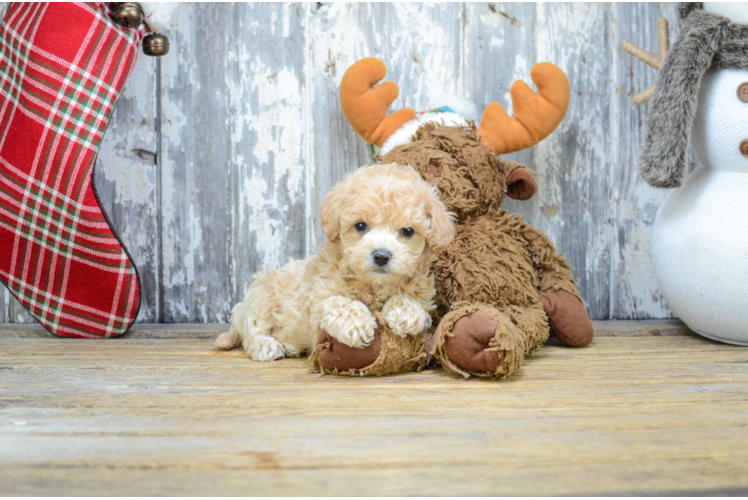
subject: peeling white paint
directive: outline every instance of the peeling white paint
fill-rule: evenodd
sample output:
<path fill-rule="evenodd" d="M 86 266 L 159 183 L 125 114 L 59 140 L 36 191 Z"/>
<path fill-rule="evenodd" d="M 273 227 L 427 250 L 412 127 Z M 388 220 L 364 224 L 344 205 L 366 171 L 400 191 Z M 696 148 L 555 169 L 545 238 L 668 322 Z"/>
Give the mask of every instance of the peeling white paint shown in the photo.
<path fill-rule="evenodd" d="M 151 202 L 156 187 L 155 182 L 155 165 L 144 164 L 141 159 L 114 153 L 100 157 L 100 164 L 107 166 L 102 169 L 104 177 L 107 181 L 112 182 L 116 185 L 116 203 L 123 204 L 141 205 L 145 207 L 143 216 L 153 215 L 156 209 Z"/>
<path fill-rule="evenodd" d="M 107 128 L 96 162 L 97 169 L 107 181 L 114 183 L 116 189 L 114 202 L 120 205 L 130 205 L 139 210 L 145 210 L 145 216 L 156 214 L 153 199 L 156 186 L 156 168 L 155 161 L 156 147 L 155 114 L 155 65 L 147 61 L 139 60 L 119 99 L 117 107 Z"/>
<path fill-rule="evenodd" d="M 490 39 L 489 46 L 492 48 L 499 48 L 503 47 L 505 43 L 503 39 L 496 37 L 491 37 Z"/>
<path fill-rule="evenodd" d="M 240 82 L 226 81 L 232 109 L 243 109 L 242 103 L 250 102 L 243 114 L 234 118 L 231 139 L 235 147 L 232 162 L 242 174 L 238 225 L 247 226 L 255 239 L 255 249 L 262 257 L 263 268 L 277 268 L 283 264 L 282 259 L 286 246 L 284 241 L 286 220 L 281 214 L 287 213 L 289 208 L 283 200 L 287 196 L 297 199 L 303 199 L 305 166 L 302 156 L 304 129 L 304 82 L 292 69 L 284 68 L 274 71 L 272 67 L 265 64 L 261 56 L 239 47 L 236 53 L 230 52 L 228 58 L 248 67 L 247 78 Z M 251 157 L 246 158 L 237 151 L 247 151 L 240 146 L 248 140 L 252 141 Z"/>
<path fill-rule="evenodd" d="M 185 221 L 188 231 L 189 236 L 187 248 L 187 251 L 183 258 L 183 263 L 185 271 L 185 281 L 182 283 L 171 283 L 172 285 L 179 284 L 186 284 L 190 285 L 194 283 L 196 278 L 196 270 L 195 272 L 196 263 L 200 258 L 201 252 L 204 251 L 202 241 L 202 226 L 200 218 L 195 214 L 195 205 L 191 204 Z"/>

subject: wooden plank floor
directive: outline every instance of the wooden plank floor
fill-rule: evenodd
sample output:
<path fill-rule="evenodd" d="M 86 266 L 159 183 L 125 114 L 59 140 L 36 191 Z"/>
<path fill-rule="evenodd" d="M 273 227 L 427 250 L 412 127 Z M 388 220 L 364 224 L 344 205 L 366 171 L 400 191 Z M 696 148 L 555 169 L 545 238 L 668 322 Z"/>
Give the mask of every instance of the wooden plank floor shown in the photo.
<path fill-rule="evenodd" d="M 141 327 L 123 339 L 92 341 L 54 339 L 36 328 L 0 326 L 0 495 L 355 495 L 748 494 L 748 349 L 703 340 L 673 321 L 654 322 L 596 322 L 597 338 L 587 349 L 570 349 L 551 343 L 531 357 L 517 376 L 502 382 L 457 379 L 438 369 L 375 380 L 312 376 L 304 359 L 262 364 L 248 361 L 240 351 L 217 353 L 210 349 L 220 327 Z"/>

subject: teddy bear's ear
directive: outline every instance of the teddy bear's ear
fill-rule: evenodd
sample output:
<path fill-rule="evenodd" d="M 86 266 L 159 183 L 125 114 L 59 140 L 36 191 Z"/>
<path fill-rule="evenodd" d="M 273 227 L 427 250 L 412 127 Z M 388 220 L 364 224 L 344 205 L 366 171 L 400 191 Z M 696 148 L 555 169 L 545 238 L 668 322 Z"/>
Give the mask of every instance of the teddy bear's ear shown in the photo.
<path fill-rule="evenodd" d="M 537 183 L 531 170 L 524 166 L 516 162 L 507 161 L 506 164 L 508 174 L 506 178 L 507 190 L 507 195 L 511 198 L 519 200 L 528 200 L 536 193 L 538 188 Z"/>
<path fill-rule="evenodd" d="M 430 186 L 430 192 L 428 205 L 426 211 L 431 223 L 430 232 L 427 238 L 427 242 L 431 248 L 436 249 L 443 248 L 453 241 L 455 234 L 455 215 L 447 211 L 446 207 L 441 201 L 438 196 L 438 192 L 436 186 Z"/>
<path fill-rule="evenodd" d="M 340 235 L 340 229 L 342 209 L 350 183 L 350 176 L 347 176 L 343 181 L 339 183 L 325 196 L 324 201 L 320 208 L 320 219 L 321 229 L 329 240 L 334 242 Z"/>

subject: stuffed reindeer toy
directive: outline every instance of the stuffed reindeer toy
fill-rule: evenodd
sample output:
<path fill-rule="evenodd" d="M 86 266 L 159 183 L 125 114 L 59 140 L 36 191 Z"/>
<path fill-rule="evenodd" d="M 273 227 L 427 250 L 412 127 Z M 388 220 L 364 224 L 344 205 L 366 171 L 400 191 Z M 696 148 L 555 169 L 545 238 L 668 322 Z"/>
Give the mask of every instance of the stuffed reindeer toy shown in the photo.
<path fill-rule="evenodd" d="M 380 147 L 379 159 L 384 163 L 411 165 L 426 181 L 437 188 L 442 202 L 454 213 L 458 224 L 454 241 L 435 253 L 431 269 L 436 283 L 434 330 L 418 337 L 403 338 L 392 333 L 381 320 L 374 341 L 362 349 L 345 346 L 322 331 L 312 357 L 316 371 L 353 375 L 379 375 L 420 369 L 434 360 L 453 374 L 495 379 L 508 377 L 520 367 L 526 355 L 546 342 L 551 332 L 568 346 L 584 346 L 590 343 L 594 332 L 566 260 L 543 233 L 500 208 L 506 196 L 525 201 L 535 194 L 537 187 L 533 174 L 526 166 L 500 158 L 500 154 L 518 151 L 533 146 L 550 134 L 562 121 L 569 103 L 569 84 L 563 72 L 553 64 L 541 63 L 532 68 L 531 77 L 539 89 L 537 94 L 520 80 L 511 89 L 515 116 L 510 116 L 500 104 L 492 103 L 485 109 L 478 127 L 449 108 L 439 108 L 418 115 L 410 108 L 387 115 L 388 108 L 398 95 L 399 89 L 392 81 L 373 87 L 386 76 L 386 66 L 378 59 L 370 58 L 357 61 L 343 76 L 340 92 L 341 107 L 350 124 L 366 141 Z"/>

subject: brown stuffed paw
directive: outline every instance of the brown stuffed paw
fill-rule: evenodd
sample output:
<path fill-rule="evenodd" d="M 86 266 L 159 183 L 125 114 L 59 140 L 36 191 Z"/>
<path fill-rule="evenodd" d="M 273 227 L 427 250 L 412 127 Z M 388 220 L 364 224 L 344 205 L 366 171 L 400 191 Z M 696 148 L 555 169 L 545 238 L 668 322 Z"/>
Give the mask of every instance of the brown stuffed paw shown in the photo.
<path fill-rule="evenodd" d="M 331 372 L 344 372 L 352 369 L 359 370 L 367 367 L 373 364 L 377 359 L 380 353 L 381 337 L 380 333 L 377 331 L 371 343 L 367 346 L 363 348 L 356 348 L 348 346 L 331 337 L 327 332 L 322 331 L 318 338 L 318 344 L 323 345 L 329 343 L 329 347 L 324 347 L 319 350 L 319 363 L 327 370 Z"/>
<path fill-rule="evenodd" d="M 453 310 L 443 317 L 438 326 L 435 335 L 435 355 L 442 367 L 453 373 L 467 377 L 471 376 L 494 379 L 507 377 L 520 368 L 528 345 L 528 339 L 533 336 L 521 330 L 508 315 L 491 306 L 484 304 L 473 304 Z M 544 313 L 538 304 L 536 312 L 544 318 L 538 322 L 541 340 L 547 338 L 547 326 Z M 518 309 L 514 316 L 523 317 L 523 311 Z M 544 327 L 546 331 L 544 338 L 541 331 Z"/>
<path fill-rule="evenodd" d="M 431 343 L 433 335 L 425 332 L 421 335 L 401 337 L 393 333 L 387 326 L 380 312 L 375 312 L 379 326 L 371 343 L 363 348 L 350 347 L 336 340 L 325 332 L 321 332 L 311 356 L 314 372 L 353 376 L 378 376 L 422 370 L 431 359 L 426 348 Z"/>
<path fill-rule="evenodd" d="M 551 331 L 556 338 L 565 345 L 576 347 L 586 346 L 592 342 L 594 334 L 593 326 L 580 300 L 566 291 L 557 290 L 542 295 L 540 300 L 548 316 Z"/>
<path fill-rule="evenodd" d="M 444 352 L 455 364 L 470 372 L 495 372 L 499 365 L 499 354 L 495 351 L 487 351 L 489 343 L 496 333 L 497 326 L 493 319 L 482 311 L 475 311 L 469 315 L 461 318 L 454 325 L 452 329 L 452 336 L 446 336 L 444 344 Z"/>

